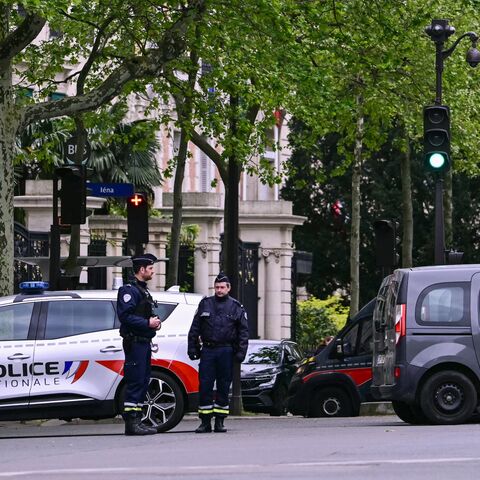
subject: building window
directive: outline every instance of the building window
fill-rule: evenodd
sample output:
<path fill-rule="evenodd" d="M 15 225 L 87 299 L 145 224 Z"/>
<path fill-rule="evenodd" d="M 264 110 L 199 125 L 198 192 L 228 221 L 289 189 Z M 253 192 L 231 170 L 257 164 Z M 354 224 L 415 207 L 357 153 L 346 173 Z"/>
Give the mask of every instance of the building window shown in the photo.
<path fill-rule="evenodd" d="M 60 100 L 66 97 L 66 94 L 64 93 L 58 92 L 54 92 L 49 95 L 49 100 L 51 101 L 55 101 Z"/>

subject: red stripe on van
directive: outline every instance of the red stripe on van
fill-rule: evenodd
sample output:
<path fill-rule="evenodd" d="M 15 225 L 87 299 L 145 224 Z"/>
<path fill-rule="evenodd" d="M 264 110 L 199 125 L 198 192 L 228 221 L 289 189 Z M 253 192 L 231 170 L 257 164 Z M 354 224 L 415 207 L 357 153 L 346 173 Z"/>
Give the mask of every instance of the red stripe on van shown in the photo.
<path fill-rule="evenodd" d="M 303 383 L 307 382 L 309 379 L 319 375 L 334 373 L 339 373 L 344 374 L 349 376 L 357 386 L 360 386 L 372 379 L 372 371 L 371 367 L 366 367 L 362 368 L 340 369 L 325 370 L 313 372 L 303 378 Z"/>

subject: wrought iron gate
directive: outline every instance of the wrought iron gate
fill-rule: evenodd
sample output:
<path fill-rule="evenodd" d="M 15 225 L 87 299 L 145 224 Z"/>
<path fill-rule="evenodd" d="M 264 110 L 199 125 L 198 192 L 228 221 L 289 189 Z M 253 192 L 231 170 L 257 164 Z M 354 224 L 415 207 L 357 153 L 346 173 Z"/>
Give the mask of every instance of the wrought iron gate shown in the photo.
<path fill-rule="evenodd" d="M 46 232 L 31 232 L 18 222 L 14 222 L 14 257 L 47 257 L 49 254 L 49 234 Z M 21 282 L 31 280 L 42 280 L 41 272 L 39 267 L 30 265 L 16 261 L 14 264 L 14 292 L 18 293 L 19 289 L 18 287 Z"/>
<path fill-rule="evenodd" d="M 258 333 L 258 251 L 260 243 L 254 242 L 245 242 L 239 241 L 239 300 L 244 306 L 248 317 L 250 338 L 254 339 L 259 338 Z"/>

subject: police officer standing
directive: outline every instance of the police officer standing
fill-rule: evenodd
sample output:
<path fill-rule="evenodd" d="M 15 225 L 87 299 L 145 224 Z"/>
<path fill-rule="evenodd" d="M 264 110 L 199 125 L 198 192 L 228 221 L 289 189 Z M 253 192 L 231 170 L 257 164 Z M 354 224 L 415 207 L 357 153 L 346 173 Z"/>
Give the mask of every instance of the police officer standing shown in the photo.
<path fill-rule="evenodd" d="M 121 287 L 118 292 L 117 303 L 117 311 L 121 323 L 120 334 L 123 339 L 123 347 L 125 355 L 124 374 L 126 385 L 124 404 L 125 435 L 146 435 L 158 433 L 156 428 L 142 424 L 142 407 L 145 400 L 150 379 L 151 367 L 151 340 L 161 326 L 160 320 L 153 312 L 154 301 L 148 291 L 146 282 L 152 279 L 154 272 L 154 265 L 158 260 L 154 255 L 150 254 L 132 256 L 132 261 L 135 278 L 132 282 Z"/>
<path fill-rule="evenodd" d="M 242 305 L 236 300 L 229 296 L 231 286 L 228 277 L 221 272 L 216 278 L 214 283 L 215 295 L 203 298 L 194 317 L 188 336 L 188 357 L 193 360 L 200 358 L 199 371 L 200 390 L 199 395 L 199 416 L 202 424 L 194 431 L 198 433 L 212 432 L 211 419 L 215 415 L 214 432 L 227 432 L 223 422 L 229 411 L 229 390 L 232 379 L 232 374 L 234 358 L 240 364 L 244 359 L 247 351 L 249 334 L 248 323 L 246 313 Z M 213 398 L 213 389 L 216 381 L 216 399 Z"/>

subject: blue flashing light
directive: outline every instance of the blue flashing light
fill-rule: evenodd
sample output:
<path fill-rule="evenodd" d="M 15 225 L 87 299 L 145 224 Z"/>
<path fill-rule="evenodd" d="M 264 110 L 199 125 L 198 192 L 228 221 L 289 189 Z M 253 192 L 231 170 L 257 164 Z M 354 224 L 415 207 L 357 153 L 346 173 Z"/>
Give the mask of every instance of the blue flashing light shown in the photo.
<path fill-rule="evenodd" d="M 19 284 L 19 288 L 22 292 L 26 293 L 43 292 L 43 291 L 48 289 L 49 288 L 49 284 L 48 282 L 40 281 L 25 281 L 27 282 L 22 282 Z"/>

